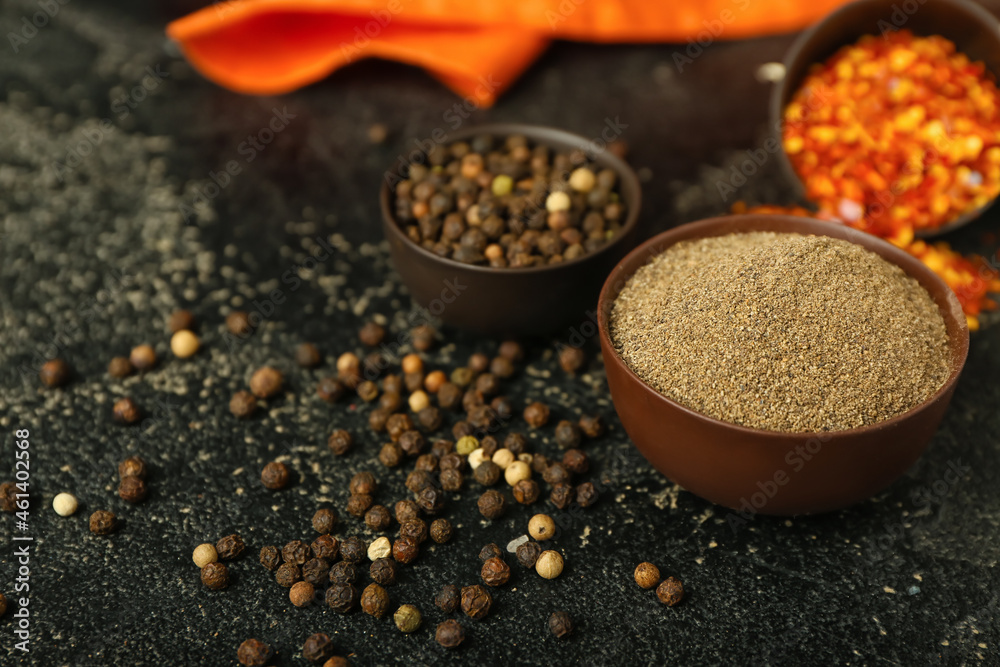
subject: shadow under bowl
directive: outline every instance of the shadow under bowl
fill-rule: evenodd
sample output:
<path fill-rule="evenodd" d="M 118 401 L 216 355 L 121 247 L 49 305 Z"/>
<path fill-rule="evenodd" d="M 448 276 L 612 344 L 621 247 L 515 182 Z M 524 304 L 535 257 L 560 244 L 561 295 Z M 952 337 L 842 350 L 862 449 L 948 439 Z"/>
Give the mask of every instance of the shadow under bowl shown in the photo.
<path fill-rule="evenodd" d="M 492 124 L 466 128 L 448 135 L 441 143 L 449 143 L 483 134 L 500 138 L 520 133 L 535 144 L 562 151 L 583 150 L 598 168 L 610 168 L 618 174 L 618 191 L 627 208 L 625 220 L 618 235 L 597 251 L 563 263 L 531 268 L 497 268 L 467 264 L 437 256 L 409 239 L 393 214 L 393 191 L 387 178 L 381 187 L 380 199 L 384 234 L 389 243 L 392 260 L 415 301 L 432 315 L 453 327 L 492 336 L 538 336 L 555 333 L 581 321 L 592 313 L 604 278 L 636 242 L 642 190 L 635 172 L 623 161 L 604 149 L 601 142 L 553 128 L 518 124 Z"/>
<path fill-rule="evenodd" d="M 919 36 L 940 35 L 950 40 L 973 61 L 982 61 L 995 78 L 1000 72 L 1000 21 L 983 7 L 969 0 L 925 0 L 905 4 L 898 0 L 860 0 L 837 9 L 798 37 L 785 57 L 785 76 L 772 92 L 770 107 L 771 126 L 782 148 L 779 152 L 779 162 L 790 182 L 794 184 L 800 198 L 807 199 L 804 185 L 781 143 L 784 111 L 814 64 L 822 63 L 842 47 L 854 43 L 863 35 L 879 35 L 899 29 L 907 29 Z M 947 224 L 931 229 L 915 230 L 915 236 L 923 238 L 935 237 L 963 226 L 979 217 L 993 202 L 963 214 Z M 917 8 L 907 12 L 911 5 Z"/>
<path fill-rule="evenodd" d="M 626 256 L 610 275 L 601 293 L 598 312 L 601 346 L 612 400 L 623 426 L 635 445 L 656 469 L 686 489 L 714 503 L 753 514 L 794 515 L 835 510 L 861 502 L 883 490 L 904 473 L 924 451 L 945 413 L 968 353 L 969 335 L 964 312 L 951 290 L 919 260 L 880 239 L 842 225 L 806 218 L 776 215 L 741 215 L 715 218 L 680 226 L 650 239 Z M 678 241 L 754 231 L 765 231 L 829 236 L 858 244 L 902 268 L 925 288 L 938 306 L 947 327 L 951 371 L 945 383 L 927 400 L 902 415 L 871 425 L 850 430 L 814 433 L 787 433 L 743 427 L 701 414 L 663 395 L 642 381 L 620 357 L 610 338 L 610 315 L 615 299 L 637 269 Z"/>

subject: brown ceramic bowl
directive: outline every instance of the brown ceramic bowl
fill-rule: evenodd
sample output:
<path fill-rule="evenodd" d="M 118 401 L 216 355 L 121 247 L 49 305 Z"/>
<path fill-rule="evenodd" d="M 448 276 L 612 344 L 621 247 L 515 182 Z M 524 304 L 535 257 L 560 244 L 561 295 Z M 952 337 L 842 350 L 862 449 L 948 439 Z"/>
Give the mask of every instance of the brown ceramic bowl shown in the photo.
<path fill-rule="evenodd" d="M 926 448 L 949 403 L 968 352 L 968 328 L 961 306 L 948 286 L 916 258 L 875 237 L 841 225 L 807 218 L 773 215 L 744 215 L 715 218 L 680 226 L 646 241 L 622 260 L 609 277 L 601 293 L 598 310 L 601 345 L 612 399 L 625 430 L 643 455 L 659 471 L 689 491 L 721 505 L 746 512 L 785 515 L 821 512 L 842 508 L 872 497 L 904 473 Z M 743 427 L 700 414 L 658 393 L 634 374 L 617 353 L 609 336 L 609 319 L 614 300 L 633 273 L 648 260 L 679 241 L 749 231 L 768 231 L 824 235 L 857 243 L 904 269 L 927 290 L 940 308 L 948 330 L 952 370 L 945 384 L 925 402 L 900 416 L 862 428 L 826 433 L 784 433 Z"/>
<path fill-rule="evenodd" d="M 604 279 L 617 262 L 632 248 L 637 238 L 637 223 L 641 202 L 639 179 L 625 162 L 606 151 L 596 150 L 592 140 L 554 128 L 515 124 L 496 124 L 468 128 L 452 133 L 442 143 L 448 143 L 482 134 L 504 137 L 520 133 L 532 141 L 559 150 L 581 149 L 587 152 L 599 167 L 613 169 L 619 176 L 619 191 L 627 207 L 627 216 L 619 236 L 598 251 L 557 265 L 519 269 L 502 269 L 466 264 L 440 257 L 412 242 L 393 216 L 392 193 L 386 178 L 380 194 L 384 233 L 389 243 L 393 262 L 416 302 L 449 326 L 489 335 L 532 336 L 553 333 L 579 322 L 596 306 L 596 299 Z"/>
<path fill-rule="evenodd" d="M 784 62 L 786 69 L 785 77 L 773 90 L 770 108 L 771 121 L 780 143 L 784 110 L 808 73 L 811 66 L 824 61 L 841 47 L 856 42 L 862 35 L 878 35 L 889 29 L 903 28 L 921 36 L 940 35 L 954 42 L 959 50 L 975 61 L 982 61 L 994 76 L 1000 75 L 1000 21 L 981 6 L 969 0 L 925 0 L 905 4 L 897 0 L 861 0 L 840 8 L 799 36 L 787 54 Z M 932 230 L 917 231 L 916 236 L 933 237 L 962 226 L 977 218 L 988 206 L 964 214 L 948 224 Z M 779 159 L 785 172 L 801 197 L 805 197 L 804 186 L 787 155 L 781 150 Z M 915 6 L 915 10 L 908 13 L 902 6 Z"/>

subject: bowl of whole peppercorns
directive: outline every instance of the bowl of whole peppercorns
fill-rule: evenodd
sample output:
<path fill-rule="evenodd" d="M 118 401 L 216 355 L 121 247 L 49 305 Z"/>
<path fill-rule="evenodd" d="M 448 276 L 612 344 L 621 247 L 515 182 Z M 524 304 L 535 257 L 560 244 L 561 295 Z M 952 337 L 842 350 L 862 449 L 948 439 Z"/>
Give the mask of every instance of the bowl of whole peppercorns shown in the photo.
<path fill-rule="evenodd" d="M 383 226 L 395 266 L 416 302 L 450 326 L 493 335 L 541 335 L 580 322 L 594 306 L 603 279 L 636 241 L 641 194 L 638 178 L 629 166 L 602 142 L 548 127 L 512 124 L 499 124 L 464 129 L 442 138 L 410 161 L 397 163 L 387 173 L 381 192 Z"/>

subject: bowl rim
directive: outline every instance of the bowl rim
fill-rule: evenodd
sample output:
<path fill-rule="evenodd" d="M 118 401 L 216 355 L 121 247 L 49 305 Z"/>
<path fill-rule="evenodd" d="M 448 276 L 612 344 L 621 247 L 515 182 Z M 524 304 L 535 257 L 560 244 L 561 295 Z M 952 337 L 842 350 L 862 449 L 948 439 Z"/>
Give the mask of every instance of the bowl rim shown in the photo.
<path fill-rule="evenodd" d="M 953 290 L 938 276 L 918 259 L 878 237 L 841 224 L 808 217 L 773 214 L 741 214 L 712 217 L 680 225 L 654 236 L 640 244 L 620 261 L 606 279 L 598 300 L 598 326 L 601 345 L 625 370 L 629 378 L 643 389 L 672 408 L 715 427 L 728 429 L 750 436 L 771 438 L 783 445 L 806 438 L 833 438 L 868 434 L 892 428 L 928 408 L 954 387 L 967 361 L 969 346 L 968 323 Z M 845 236 L 833 236 L 859 245 L 872 252 L 876 251 L 855 240 L 861 238 L 887 254 L 876 253 L 905 272 L 912 278 L 917 279 L 912 268 L 941 287 L 951 313 L 935 300 L 947 328 L 949 318 L 957 323 L 959 334 L 957 341 L 949 334 L 949 351 L 953 356 L 957 348 L 957 358 L 949 361 L 951 367 L 947 378 L 935 392 L 907 411 L 883 421 L 850 429 L 827 431 L 775 431 L 745 426 L 725 421 L 697 411 L 661 393 L 639 377 L 617 351 L 610 337 L 610 314 L 617 295 L 640 267 L 679 241 L 755 231 L 771 231 L 766 226 L 773 222 L 787 222 L 804 229 L 779 232 L 829 236 L 821 232 L 826 226 L 842 231 Z M 714 228 L 729 224 L 735 227 L 721 234 L 685 235 L 691 230 L 698 228 Z M 647 259 L 630 271 L 627 266 L 641 255 Z M 655 247 L 659 249 L 654 253 L 650 251 Z"/>
<path fill-rule="evenodd" d="M 539 144 L 548 145 L 558 142 L 569 144 L 593 155 L 593 160 L 599 164 L 603 162 L 616 171 L 621 182 L 620 190 L 624 199 L 626 190 L 632 191 L 625 221 L 617 237 L 596 251 L 568 261 L 540 266 L 517 268 L 499 268 L 465 263 L 438 256 L 412 241 L 403 231 L 391 208 L 391 192 L 388 180 L 384 178 L 379 193 L 380 209 L 385 228 L 390 230 L 394 237 L 401 239 L 410 249 L 427 258 L 445 265 L 488 275 L 506 276 L 540 274 L 557 271 L 597 259 L 611 251 L 634 232 L 638 224 L 642 201 L 642 188 L 638 176 L 628 163 L 604 149 L 596 154 L 588 149 L 593 140 L 572 132 L 550 126 L 520 123 L 489 123 L 466 126 L 448 133 L 435 145 L 444 145 L 481 134 L 504 136 L 522 134 Z M 399 174 L 398 165 L 393 164 L 383 174 Z"/>
<path fill-rule="evenodd" d="M 787 74 L 803 57 L 803 52 L 816 36 L 824 31 L 827 25 L 838 20 L 842 16 L 856 10 L 857 6 L 889 4 L 889 10 L 896 4 L 885 0 L 855 0 L 838 7 L 826 15 L 819 21 L 798 35 L 786 52 L 782 60 L 787 75 L 771 89 L 769 104 L 769 120 L 773 133 L 779 144 L 779 163 L 801 198 L 813 204 L 808 198 L 804 181 L 795 168 L 784 147 L 783 137 L 785 96 L 790 100 L 801 85 L 801 81 L 796 82 L 795 90 L 789 90 L 792 86 Z M 952 9 L 961 9 L 981 24 L 985 34 L 993 35 L 994 40 L 1000 45 L 1000 19 L 981 5 L 971 0 L 922 0 L 922 3 L 933 2 Z M 981 207 L 963 213 L 950 222 L 934 228 L 914 229 L 914 237 L 919 238 L 934 238 L 967 225 L 982 216 L 1000 197 L 996 196 Z M 987 70 L 1000 82 L 1000 71 L 994 71 L 984 62 Z M 854 43 L 844 41 L 838 48 Z M 819 64 L 823 61 L 814 61 L 807 65 Z M 962 52 L 961 48 L 956 44 L 958 51 Z M 904 25 L 900 29 L 909 29 Z"/>

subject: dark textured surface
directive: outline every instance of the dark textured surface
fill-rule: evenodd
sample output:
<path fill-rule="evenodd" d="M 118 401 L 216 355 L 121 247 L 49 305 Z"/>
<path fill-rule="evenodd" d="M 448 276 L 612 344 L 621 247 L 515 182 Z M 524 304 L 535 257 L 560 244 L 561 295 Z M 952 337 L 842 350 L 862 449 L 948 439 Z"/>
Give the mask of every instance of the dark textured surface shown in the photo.
<path fill-rule="evenodd" d="M 447 124 L 454 97 L 423 74 L 397 65 L 362 63 L 304 91 L 275 100 L 238 97 L 204 82 L 173 56 L 163 41 L 161 14 L 142 3 L 69 3 L 15 55 L 5 40 L 0 65 L 0 424 L 3 445 L 0 478 L 11 478 L 14 429 L 31 429 L 32 475 L 31 654 L 15 651 L 11 611 L 0 622 L 0 664 L 234 665 L 236 646 L 251 635 L 274 645 L 280 665 L 305 664 L 300 649 L 308 634 L 324 630 L 355 664 L 415 663 L 624 664 L 1000 664 L 998 498 L 996 482 L 1000 356 L 995 326 L 974 335 L 967 369 L 941 430 L 920 462 L 884 494 L 847 512 L 790 520 L 759 517 L 735 533 L 723 511 L 668 483 L 636 456 L 612 413 L 592 339 L 588 374 L 570 380 L 558 369 L 552 352 L 572 335 L 533 343 L 528 362 L 504 390 L 518 402 L 545 397 L 559 418 L 597 410 L 612 419 L 610 434 L 588 445 L 603 492 L 597 506 L 555 514 L 564 528 L 552 544 L 566 555 L 566 571 L 549 582 L 515 566 L 512 584 L 496 593 L 495 612 L 484 622 L 463 621 L 469 639 L 452 655 L 433 643 L 433 627 L 445 617 L 431 603 L 440 584 L 477 582 L 479 547 L 492 540 L 502 545 L 524 533 L 531 510 L 517 506 L 501 521 L 486 526 L 473 508 L 475 484 L 447 502 L 457 533 L 451 544 L 428 548 L 389 591 L 393 604 L 414 603 L 424 612 L 425 627 L 410 637 L 359 612 L 343 617 L 322 606 L 297 610 L 254 557 L 261 546 L 313 535 L 308 519 L 320 504 L 344 509 L 351 472 L 370 468 L 383 482 L 377 500 L 389 504 L 404 496 L 403 471 L 385 472 L 375 457 L 382 441 L 363 426 L 367 408 L 327 407 L 312 395 L 318 372 L 301 371 L 291 361 L 294 344 L 312 339 L 330 356 L 355 346 L 354 332 L 363 319 L 383 314 L 398 334 L 411 310 L 379 242 L 376 192 L 383 169 L 416 138 Z M 753 78 L 759 64 L 781 59 L 790 37 L 713 45 L 682 73 L 672 64 L 673 47 L 555 46 L 494 109 L 476 112 L 469 121 L 545 122 L 595 137 L 609 117 L 625 122 L 631 162 L 646 175 L 644 220 L 653 230 L 727 210 L 714 185 L 764 135 L 768 87 Z M 250 553 L 233 566 L 233 584 L 223 593 L 205 590 L 189 557 L 194 546 L 237 530 Z M 265 361 L 287 371 L 288 391 L 246 424 L 227 414 L 228 398 Z M 224 314 L 278 288 L 288 296 L 249 343 L 227 346 L 221 333 Z M 192 361 L 167 360 L 165 317 L 177 306 L 191 307 L 201 322 L 204 349 Z M 684 581 L 689 594 L 681 606 L 668 610 L 631 581 L 633 567 L 646 558 Z M 139 452 L 153 464 L 150 500 L 130 507 L 115 495 L 116 463 Z M 166 360 L 144 377 L 113 381 L 104 372 L 109 358 L 148 340 Z M 231 159 L 243 170 L 186 228 L 179 210 Z M 53 341 L 78 374 L 66 390 L 42 391 L 35 370 Z M 249 164 L 239 144 L 268 123 L 276 106 L 296 118 Z M 949 239 L 964 250 L 995 251 L 996 211 Z M 267 493 L 256 478 L 264 461 L 285 455 L 297 478 L 285 492 Z M 451 334 L 429 360 L 449 366 L 495 343 Z M 315 248 L 315 237 L 331 238 L 337 255 L 302 275 L 297 290 L 281 278 Z M 770 161 L 740 195 L 773 203 L 785 190 Z M 111 403 L 128 393 L 148 411 L 143 425 L 125 429 L 110 422 Z M 362 445 L 345 459 L 334 459 L 323 443 L 333 425 L 356 431 Z M 125 524 L 109 539 L 89 535 L 86 517 L 96 508 L 113 509 Z M 13 593 L 12 517 L 3 514 L 0 590 Z M 157 64 L 169 74 L 133 109 L 118 103 Z M 59 184 L 55 165 L 89 133 L 96 148 Z M 17 29 L 37 4 L 18 0 L 0 8 L 0 35 Z M 570 612 L 579 629 L 564 641 L 549 635 L 545 619 L 556 608 Z M 70 519 L 54 515 L 50 500 L 65 489 L 79 496 L 83 508 Z M 392 134 L 385 146 L 369 146 L 364 131 L 374 120 L 386 123 Z M 554 455 L 550 425 L 534 438 L 535 450 Z M 347 516 L 342 535 L 367 532 Z"/>

